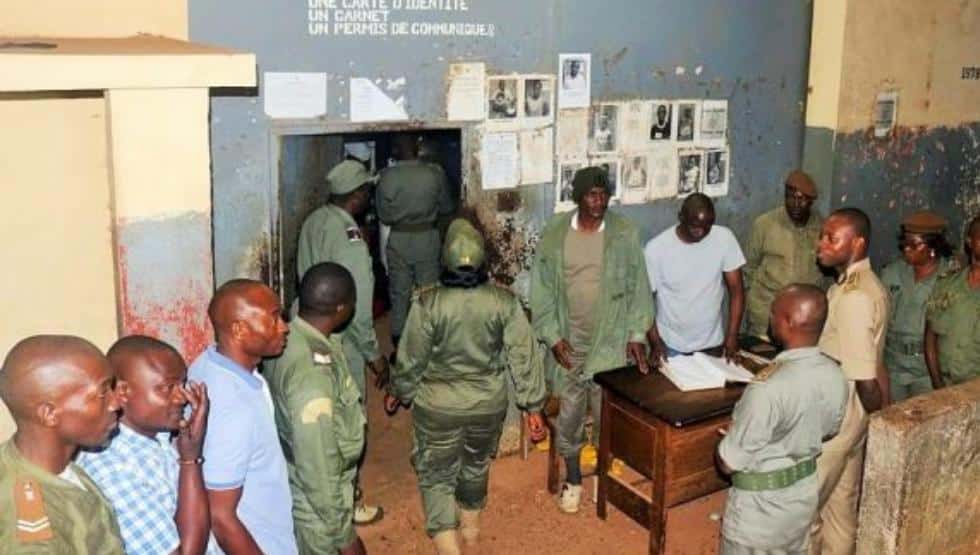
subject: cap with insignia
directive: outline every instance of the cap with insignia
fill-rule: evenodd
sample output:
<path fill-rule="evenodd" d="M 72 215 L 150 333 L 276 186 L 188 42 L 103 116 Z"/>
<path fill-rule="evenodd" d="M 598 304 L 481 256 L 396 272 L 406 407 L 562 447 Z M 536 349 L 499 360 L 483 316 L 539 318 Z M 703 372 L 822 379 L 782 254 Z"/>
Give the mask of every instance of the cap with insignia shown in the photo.
<path fill-rule="evenodd" d="M 349 193 L 370 182 L 374 179 L 362 163 L 352 160 L 345 160 L 332 168 L 326 176 L 329 192 L 336 195 L 341 195 Z"/>
<path fill-rule="evenodd" d="M 800 170 L 794 170 L 786 177 L 785 186 L 789 187 L 811 198 L 817 198 L 817 188 L 815 183 L 811 177 L 806 173 Z"/>
<path fill-rule="evenodd" d="M 457 219 L 452 222 L 447 230 L 442 256 L 443 264 L 449 269 L 455 271 L 462 269 L 476 269 L 483 265 L 485 258 L 485 249 L 483 237 L 471 223 L 464 219 Z"/>
<path fill-rule="evenodd" d="M 912 213 L 904 218 L 901 225 L 903 232 L 921 234 L 934 234 L 943 233 L 947 227 L 947 221 L 940 215 L 927 210 L 923 210 Z"/>

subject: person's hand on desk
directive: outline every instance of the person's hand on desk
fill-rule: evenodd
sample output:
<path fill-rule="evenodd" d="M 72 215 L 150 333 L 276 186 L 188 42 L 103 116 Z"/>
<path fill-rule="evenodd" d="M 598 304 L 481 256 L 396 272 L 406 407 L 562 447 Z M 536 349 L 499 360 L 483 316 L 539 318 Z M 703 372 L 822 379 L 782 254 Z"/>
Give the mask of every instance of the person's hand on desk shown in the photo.
<path fill-rule="evenodd" d="M 652 331 L 647 334 L 648 343 L 650 347 L 650 351 L 648 359 L 648 366 L 651 368 L 656 369 L 666 362 L 666 346 L 656 333 L 652 333 L 653 329 L 650 330 Z"/>
<path fill-rule="evenodd" d="M 568 370 L 572 370 L 572 358 L 576 353 L 566 339 L 559 339 L 551 349 L 554 356 L 559 365 Z"/>
<path fill-rule="evenodd" d="M 645 345 L 640 342 L 629 342 L 626 347 L 628 360 L 632 360 L 636 364 L 639 371 L 644 375 L 648 374 L 650 370 L 650 366 L 647 358 Z"/>
<path fill-rule="evenodd" d="M 725 359 L 730 362 L 737 364 L 739 364 L 741 360 L 741 356 L 739 354 L 740 349 L 737 336 L 729 336 L 731 337 L 726 337 L 723 346 L 723 354 Z"/>

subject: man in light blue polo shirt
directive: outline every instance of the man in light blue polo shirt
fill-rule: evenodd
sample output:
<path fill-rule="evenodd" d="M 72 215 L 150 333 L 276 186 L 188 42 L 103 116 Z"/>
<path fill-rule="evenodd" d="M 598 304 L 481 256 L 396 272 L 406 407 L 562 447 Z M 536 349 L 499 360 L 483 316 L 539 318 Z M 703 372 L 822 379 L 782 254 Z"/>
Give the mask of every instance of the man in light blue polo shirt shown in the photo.
<path fill-rule="evenodd" d="M 217 290 L 208 308 L 208 314 L 215 331 L 216 343 L 199 356 L 189 369 L 190 380 L 206 383 L 211 401 L 208 428 L 203 450 L 205 483 L 207 488 L 214 536 L 224 553 L 245 554 L 290 555 L 297 553 L 291 514 L 292 504 L 285 459 L 279 442 L 268 386 L 256 369 L 262 358 L 279 355 L 284 349 L 288 329 L 281 317 L 282 308 L 276 293 L 258 281 L 237 279 L 227 282 Z"/>

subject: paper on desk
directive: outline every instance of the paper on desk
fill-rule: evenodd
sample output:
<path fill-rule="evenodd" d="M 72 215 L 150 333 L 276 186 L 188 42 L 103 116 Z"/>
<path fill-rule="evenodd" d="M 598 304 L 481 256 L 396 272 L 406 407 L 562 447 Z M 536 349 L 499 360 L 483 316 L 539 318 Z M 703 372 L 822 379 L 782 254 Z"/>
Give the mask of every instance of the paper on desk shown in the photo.
<path fill-rule="evenodd" d="M 270 118 L 293 119 L 319 117 L 327 114 L 327 73 L 266 72 L 263 76 L 264 89 L 263 93 L 264 111 Z"/>
<path fill-rule="evenodd" d="M 391 98 L 369 79 L 365 78 L 350 78 L 350 121 L 357 122 L 390 121 L 407 120 L 408 116 L 404 108 L 404 95 L 395 100 Z"/>
<path fill-rule="evenodd" d="M 661 372 L 681 391 L 689 391 L 719 388 L 723 388 L 726 382 L 751 382 L 754 376 L 747 370 L 741 367 L 730 363 L 721 358 L 698 353 L 691 355 L 681 355 L 668 358 L 667 363 L 661 368 Z"/>

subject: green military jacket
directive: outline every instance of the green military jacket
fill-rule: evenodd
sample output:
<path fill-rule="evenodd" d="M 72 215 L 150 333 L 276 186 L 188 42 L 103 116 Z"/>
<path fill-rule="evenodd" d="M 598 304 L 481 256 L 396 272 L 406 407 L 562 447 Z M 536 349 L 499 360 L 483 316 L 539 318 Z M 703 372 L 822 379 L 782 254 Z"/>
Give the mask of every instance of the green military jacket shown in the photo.
<path fill-rule="evenodd" d="M 376 207 L 378 216 L 382 223 L 391 226 L 395 232 L 402 225 L 435 225 L 438 217 L 447 215 L 453 212 L 454 204 L 450 195 L 448 178 L 440 166 L 419 160 L 400 161 L 397 165 L 385 169 L 380 176 L 376 192 Z"/>
<path fill-rule="evenodd" d="M 968 282 L 969 267 L 955 273 L 941 278 L 937 282 L 934 290 L 927 303 L 927 318 L 931 329 L 938 337 L 938 350 L 940 367 L 944 379 L 953 384 L 958 384 L 980 376 L 980 289 L 972 289 Z"/>
<path fill-rule="evenodd" d="M 517 407 L 530 411 L 541 411 L 546 395 L 542 359 L 532 331 L 519 300 L 510 292 L 491 284 L 484 284 L 471 288 L 434 286 L 421 291 L 411 306 L 399 347 L 398 360 L 391 376 L 391 393 L 403 401 L 438 411 L 465 414 L 495 414 L 506 410 L 508 395 L 507 376 L 512 379 Z"/>
<path fill-rule="evenodd" d="M 626 347 L 628 342 L 646 342 L 646 332 L 653 322 L 653 301 L 646 267 L 637 229 L 626 217 L 609 211 L 604 218 L 603 258 L 600 282 L 600 292 L 590 348 L 575 380 L 588 381 L 596 373 L 627 365 Z M 565 239 L 576 211 L 555 215 L 547 224 L 538 243 L 531 271 L 530 304 L 533 326 L 537 336 L 549 349 L 561 339 L 569 339 L 568 305 L 575 293 L 566 290 L 563 267 Z M 556 365 L 553 356 L 548 355 L 549 364 Z"/>
<path fill-rule="evenodd" d="M 70 467 L 78 477 L 85 489 L 54 475 L 26 460 L 14 445 L 12 439 L 0 446 L 0 552 L 11 555 L 20 554 L 115 555 L 124 553 L 123 544 L 114 513 L 110 505 L 96 485 L 80 467 L 71 462 Z"/>
<path fill-rule="evenodd" d="M 357 297 L 353 320 L 343 334 L 344 344 L 349 355 L 358 354 L 349 360 L 354 372 L 363 372 L 364 361 L 375 361 L 379 356 L 379 348 L 373 324 L 373 310 L 374 278 L 370 253 L 359 227 L 351 215 L 337 205 L 329 204 L 316 210 L 307 218 L 302 227 L 298 244 L 297 263 L 299 278 L 313 265 L 323 262 L 333 262 L 344 266 L 352 275 L 355 281 Z"/>
<path fill-rule="evenodd" d="M 264 370 L 275 408 L 275 419 L 287 464 L 293 500 L 293 514 L 301 553 L 331 553 L 353 541 L 350 524 L 353 508 L 353 483 L 358 461 L 363 451 L 365 420 L 358 389 L 351 376 L 340 340 L 336 335 L 326 337 L 297 315 L 290 324 L 290 334 L 286 349 L 280 357 L 266 362 Z"/>
<path fill-rule="evenodd" d="M 780 206 L 761 215 L 754 221 L 746 253 L 746 263 L 743 269 L 748 290 L 747 297 L 747 332 L 758 337 L 766 337 L 771 303 L 779 289 L 793 283 L 804 283 L 816 285 L 826 289 L 830 280 L 822 275 L 816 261 L 815 249 L 821 230 L 823 218 L 814 210 L 805 226 L 799 227 L 790 219 L 784 207 Z"/>

